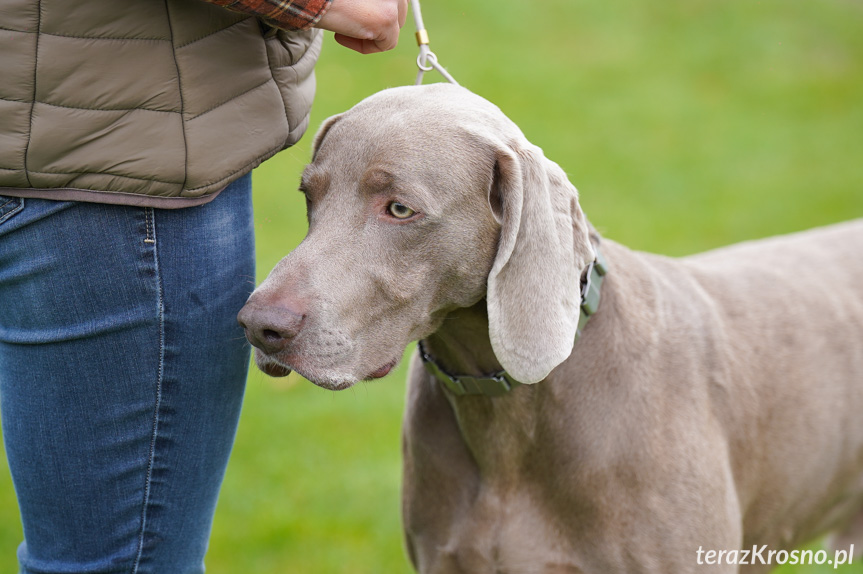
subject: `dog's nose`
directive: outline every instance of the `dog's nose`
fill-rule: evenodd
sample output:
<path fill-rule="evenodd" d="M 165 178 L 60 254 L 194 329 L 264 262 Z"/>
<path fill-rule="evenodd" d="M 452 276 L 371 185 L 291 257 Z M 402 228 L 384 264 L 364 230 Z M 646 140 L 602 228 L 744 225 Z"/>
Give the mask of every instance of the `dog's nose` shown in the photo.
<path fill-rule="evenodd" d="M 288 308 L 279 306 L 263 306 L 247 303 L 240 311 L 237 318 L 239 323 L 245 330 L 246 336 L 250 343 L 268 354 L 272 354 L 284 350 L 291 340 L 299 334 L 305 318 L 304 314 Z"/>

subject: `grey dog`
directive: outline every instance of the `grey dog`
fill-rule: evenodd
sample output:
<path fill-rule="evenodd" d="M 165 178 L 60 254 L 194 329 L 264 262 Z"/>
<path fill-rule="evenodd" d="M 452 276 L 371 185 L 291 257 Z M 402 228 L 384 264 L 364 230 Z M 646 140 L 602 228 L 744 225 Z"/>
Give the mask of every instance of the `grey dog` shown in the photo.
<path fill-rule="evenodd" d="M 326 121 L 315 138 L 313 160 L 301 178 L 311 224 L 306 239 L 280 262 L 239 313 L 261 369 L 275 376 L 295 370 L 320 386 L 336 390 L 389 373 L 410 341 L 423 340 L 411 363 L 404 429 L 403 517 L 409 557 L 421 573 L 612 573 L 765 572 L 773 566 L 763 560 L 702 562 L 698 551 L 731 552 L 756 546 L 786 552 L 829 531 L 863 549 L 863 220 L 739 245 L 679 259 L 635 252 L 598 235 L 586 220 L 569 179 L 492 104 L 460 87 L 436 85 L 387 90 Z M 587 319 L 583 298 L 592 279 L 600 300 Z"/>

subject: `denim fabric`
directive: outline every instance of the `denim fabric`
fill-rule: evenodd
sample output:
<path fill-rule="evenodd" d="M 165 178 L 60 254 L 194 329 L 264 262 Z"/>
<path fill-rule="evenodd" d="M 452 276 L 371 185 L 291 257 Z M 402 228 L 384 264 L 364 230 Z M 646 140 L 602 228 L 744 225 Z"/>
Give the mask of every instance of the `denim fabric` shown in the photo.
<path fill-rule="evenodd" d="M 250 176 L 238 180 L 205 206 L 174 210 L 0 197 L 0 396 L 3 436 L 21 512 L 25 538 L 17 554 L 23 573 L 109 573 L 168 574 L 201 573 L 218 493 L 236 431 L 250 353 L 235 317 L 254 285 L 254 255 Z"/>

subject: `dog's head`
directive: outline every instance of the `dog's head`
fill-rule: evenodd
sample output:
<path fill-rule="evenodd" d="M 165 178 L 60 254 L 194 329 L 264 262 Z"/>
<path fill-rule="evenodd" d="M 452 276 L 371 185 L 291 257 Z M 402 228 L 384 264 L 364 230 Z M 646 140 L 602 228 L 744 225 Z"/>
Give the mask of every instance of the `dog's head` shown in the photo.
<path fill-rule="evenodd" d="M 487 300 L 490 336 L 497 359 L 512 376 L 525 383 L 538 382 L 570 354 L 578 321 L 580 273 L 594 257 L 576 191 L 558 166 L 547 159 L 496 106 L 458 86 L 438 85 L 397 88 L 377 93 L 346 112 L 325 121 L 314 140 L 313 162 L 304 170 L 301 188 L 307 199 L 309 231 L 304 241 L 278 264 L 240 312 L 239 319 L 254 347 L 257 365 L 270 375 L 285 375 L 293 369 L 320 386 L 336 390 L 389 373 L 409 342 L 431 335 L 450 311 Z"/>

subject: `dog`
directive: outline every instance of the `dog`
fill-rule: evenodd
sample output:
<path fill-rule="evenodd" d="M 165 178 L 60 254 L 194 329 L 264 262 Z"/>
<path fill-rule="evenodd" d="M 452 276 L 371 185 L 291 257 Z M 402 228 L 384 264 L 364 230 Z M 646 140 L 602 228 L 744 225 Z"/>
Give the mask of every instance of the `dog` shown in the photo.
<path fill-rule="evenodd" d="M 261 370 L 278 377 L 294 370 L 322 387 L 335 390 L 389 374 L 410 341 L 422 341 L 411 362 L 403 432 L 403 519 L 408 555 L 419 573 L 450 574 L 766 572 L 813 538 L 835 531 L 837 542 L 863 544 L 863 220 L 737 245 L 679 259 L 632 251 L 599 235 L 589 223 L 565 174 L 494 105 L 461 87 L 437 84 L 386 90 L 325 121 L 314 139 L 312 160 L 300 183 L 308 204 L 309 232 L 305 240 L 276 266 L 238 314 Z"/>

